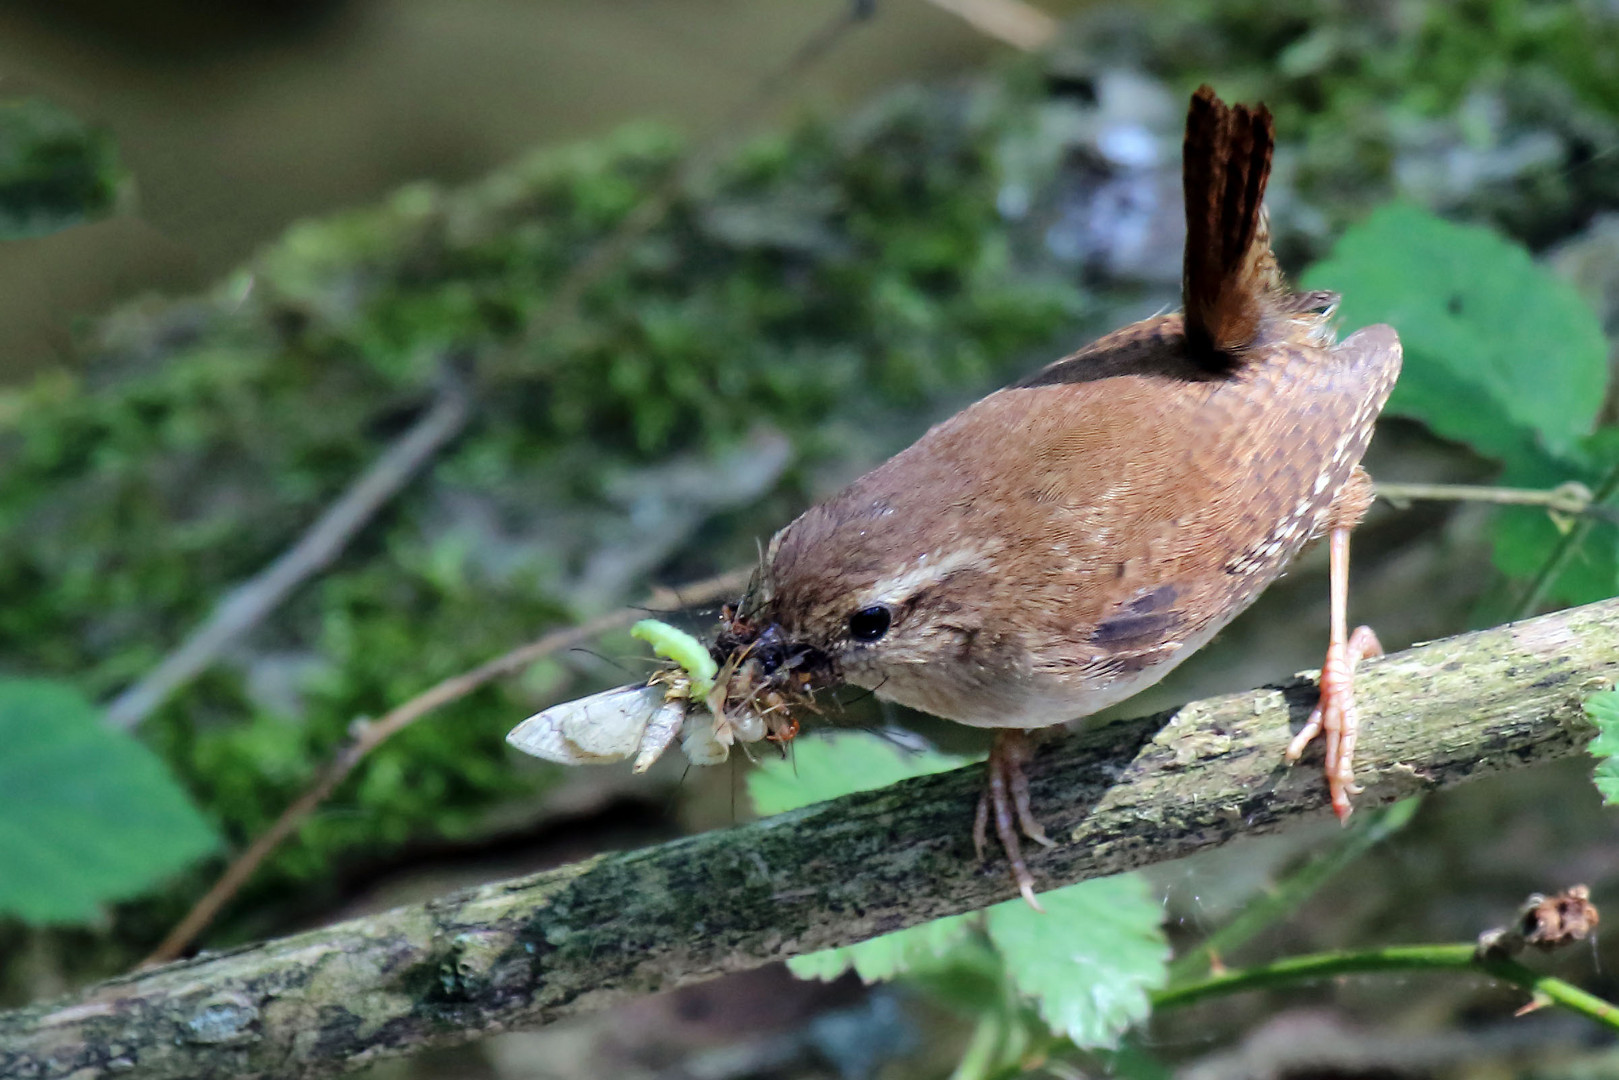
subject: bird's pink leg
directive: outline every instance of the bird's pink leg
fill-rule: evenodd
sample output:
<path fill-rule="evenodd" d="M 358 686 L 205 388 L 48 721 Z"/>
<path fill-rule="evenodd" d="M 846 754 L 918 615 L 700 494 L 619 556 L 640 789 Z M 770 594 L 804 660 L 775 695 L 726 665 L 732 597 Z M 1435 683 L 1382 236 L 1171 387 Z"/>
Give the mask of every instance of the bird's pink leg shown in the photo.
<path fill-rule="evenodd" d="M 976 851 L 981 862 L 985 857 L 988 824 L 993 817 L 996 834 L 1009 861 L 1013 879 L 1024 899 L 1036 911 L 1044 911 L 1035 898 L 1033 878 L 1022 855 L 1018 831 L 1045 847 L 1055 846 L 1032 814 L 1028 786 L 1022 767 L 1031 759 L 1033 747 L 1027 733 L 1016 729 L 1002 729 L 997 732 L 987 763 L 988 775 L 985 793 L 980 797 L 975 817 L 973 836 Z"/>
<path fill-rule="evenodd" d="M 1353 689 L 1353 675 L 1358 662 L 1365 657 L 1382 655 L 1383 649 L 1374 632 L 1368 626 L 1357 627 L 1351 636 L 1347 631 L 1349 528 L 1332 528 L 1329 539 L 1331 637 L 1319 684 L 1319 699 L 1304 728 L 1292 740 L 1285 754 L 1289 763 L 1297 760 L 1307 745 L 1319 734 L 1325 737 L 1325 773 L 1333 808 L 1340 820 L 1346 820 L 1352 810 L 1349 796 L 1362 790 L 1353 781 L 1353 754 L 1360 724 Z"/>

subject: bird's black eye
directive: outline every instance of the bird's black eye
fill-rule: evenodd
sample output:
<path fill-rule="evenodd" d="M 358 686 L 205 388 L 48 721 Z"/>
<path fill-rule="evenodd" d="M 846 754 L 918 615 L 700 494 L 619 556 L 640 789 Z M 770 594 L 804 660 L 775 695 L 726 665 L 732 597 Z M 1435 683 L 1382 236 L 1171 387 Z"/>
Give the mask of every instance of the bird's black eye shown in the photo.
<path fill-rule="evenodd" d="M 881 639 L 887 632 L 891 623 L 891 612 L 886 606 L 874 606 L 858 611 L 849 618 L 849 633 L 855 640 L 868 643 Z"/>

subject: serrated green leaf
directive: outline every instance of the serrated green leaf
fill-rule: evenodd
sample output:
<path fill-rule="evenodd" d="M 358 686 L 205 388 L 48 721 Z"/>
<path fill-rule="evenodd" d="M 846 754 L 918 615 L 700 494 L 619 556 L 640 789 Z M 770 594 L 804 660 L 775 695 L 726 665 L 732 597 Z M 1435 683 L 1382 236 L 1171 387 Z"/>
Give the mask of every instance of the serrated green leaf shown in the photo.
<path fill-rule="evenodd" d="M 854 945 L 830 949 L 791 958 L 787 962 L 789 970 L 798 978 L 831 981 L 852 968 L 865 984 L 888 980 L 914 967 L 926 965 L 942 957 L 980 922 L 977 912 L 970 915 L 950 916 L 879 936 Z"/>
<path fill-rule="evenodd" d="M 1598 736 L 1588 744 L 1587 751 L 1598 759 L 1593 779 L 1606 805 L 1619 804 L 1619 691 L 1609 690 L 1592 695 L 1585 701 L 1585 710 L 1598 728 Z"/>
<path fill-rule="evenodd" d="M 949 770 L 973 760 L 926 749 L 910 750 L 866 732 L 843 732 L 794 741 L 792 760 L 767 761 L 748 775 L 748 789 L 757 812 L 771 814 L 865 790 L 874 790 L 908 778 Z M 874 938 L 865 942 L 791 958 L 787 966 L 799 978 L 833 980 L 852 967 L 866 983 L 892 978 L 913 966 L 938 958 L 976 926 L 978 915 L 951 916 Z"/>
<path fill-rule="evenodd" d="M 977 759 L 940 753 L 930 749 L 909 749 L 867 732 L 835 732 L 794 741 L 790 760 L 767 760 L 748 775 L 748 789 L 756 811 L 762 815 L 774 814 L 860 791 L 880 789 L 904 779 L 946 771 L 963 766 Z"/>
<path fill-rule="evenodd" d="M 1020 899 L 988 908 L 986 925 L 990 938 L 1004 956 L 1012 983 L 1031 999 L 1050 1028 L 1082 1047 L 1112 1047 L 1127 1028 L 1145 1019 L 1150 1010 L 1149 992 L 1166 984 L 1169 949 L 1161 928 L 1162 910 L 1143 877 L 1129 873 L 1080 883 L 1040 895 L 1045 914 L 1033 911 Z"/>
<path fill-rule="evenodd" d="M 1535 440 L 1555 455 L 1566 453 L 1591 430 L 1607 382 L 1607 347 L 1599 321 L 1573 287 L 1534 263 L 1527 251 L 1488 229 L 1449 222 L 1409 205 L 1384 206 L 1344 233 L 1328 259 L 1310 269 L 1303 279 L 1310 289 L 1332 289 L 1344 295 L 1339 319 L 1349 328 L 1385 322 L 1397 329 L 1404 348 L 1404 369 L 1388 406 L 1389 413 L 1415 417 L 1443 436 L 1466 443 L 1487 456 L 1513 462 L 1531 451 Z"/>
<path fill-rule="evenodd" d="M 71 687 L 46 679 L 0 679 L 0 836 L 0 914 L 12 914 L 35 923 L 68 923 L 94 918 L 99 904 L 135 896 L 216 846 L 216 836 L 157 757 L 129 735 L 105 728 L 93 706 Z"/>

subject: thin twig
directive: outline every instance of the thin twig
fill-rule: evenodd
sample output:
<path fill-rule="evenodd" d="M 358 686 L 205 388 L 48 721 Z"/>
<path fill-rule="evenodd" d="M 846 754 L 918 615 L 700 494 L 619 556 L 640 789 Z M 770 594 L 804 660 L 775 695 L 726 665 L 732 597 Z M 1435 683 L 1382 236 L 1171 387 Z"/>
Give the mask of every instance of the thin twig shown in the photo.
<path fill-rule="evenodd" d="M 1531 489 L 1453 484 L 1381 483 L 1376 484 L 1376 495 L 1397 506 L 1402 506 L 1412 501 L 1468 501 L 1507 505 L 1539 506 L 1555 512 L 1571 516 L 1591 516 L 1619 523 L 1619 510 L 1601 505 L 1588 487 L 1574 480 L 1550 489 Z"/>
<path fill-rule="evenodd" d="M 733 595 L 746 586 L 752 568 L 743 568 L 679 587 L 655 589 L 645 605 L 610 613 L 570 628 L 554 631 L 462 674 L 444 680 L 372 722 L 356 721 L 351 737 L 321 771 L 314 783 L 238 856 L 142 964 L 159 964 L 180 956 L 267 859 L 310 816 L 374 749 L 430 712 L 470 694 L 494 680 L 516 673 L 542 658 L 590 640 L 604 632 L 632 623 L 650 608 L 668 608 L 706 604 Z"/>
<path fill-rule="evenodd" d="M 1059 28 L 1057 20 L 1022 0 L 928 0 L 935 6 L 958 16 L 981 33 L 1025 51 L 1036 51 L 1048 44 L 1055 36 Z"/>
<path fill-rule="evenodd" d="M 252 578 L 228 592 L 205 621 L 151 671 L 107 705 L 104 722 L 118 729 L 132 730 L 176 692 L 210 666 L 234 642 L 274 611 L 295 588 L 328 566 L 373 516 L 408 484 L 434 454 L 460 432 L 471 414 L 468 392 L 457 381 L 449 381 L 432 407 L 335 500 L 291 547 Z"/>
<path fill-rule="evenodd" d="M 1153 998 L 1154 1010 L 1181 1007 L 1228 994 L 1333 978 L 1341 975 L 1393 971 L 1461 971 L 1485 975 L 1511 984 L 1614 1029 L 1619 1029 L 1619 1007 L 1554 977 L 1540 974 L 1513 959 L 1477 956 L 1475 943 L 1442 945 L 1399 946 L 1368 950 L 1332 952 L 1285 958 L 1272 963 L 1226 972 L 1157 993 Z"/>

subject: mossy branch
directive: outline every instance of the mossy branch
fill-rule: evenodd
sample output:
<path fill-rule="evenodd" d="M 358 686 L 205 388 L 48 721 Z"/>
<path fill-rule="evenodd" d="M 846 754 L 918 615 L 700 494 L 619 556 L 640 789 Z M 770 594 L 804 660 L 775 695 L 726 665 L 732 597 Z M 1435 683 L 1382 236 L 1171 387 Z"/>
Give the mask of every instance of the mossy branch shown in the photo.
<path fill-rule="evenodd" d="M 976 866 L 967 834 L 983 766 L 971 766 L 640 851 L 618 853 L 291 937 L 107 981 L 69 999 L 0 1015 L 0 1075 L 89 1078 L 299 1077 L 338 1074 L 372 1061 L 516 1027 L 539 1025 L 614 1001 L 878 934 L 1008 898 L 1013 892 L 1002 865 Z M 1052 887 L 1188 854 L 1323 812 L 1326 793 L 1315 768 L 1283 769 L 1281 751 L 1312 705 L 1314 684 L 1301 677 L 1279 687 L 1200 701 L 1166 713 L 1063 736 L 1045 747 L 1030 770 L 1035 807 L 1060 846 L 1031 861 L 1042 886 Z M 1618 599 L 1430 644 L 1366 664 L 1358 681 L 1366 729 L 1359 754 L 1364 808 L 1476 776 L 1579 752 L 1592 733 L 1581 702 L 1619 679 Z"/>

